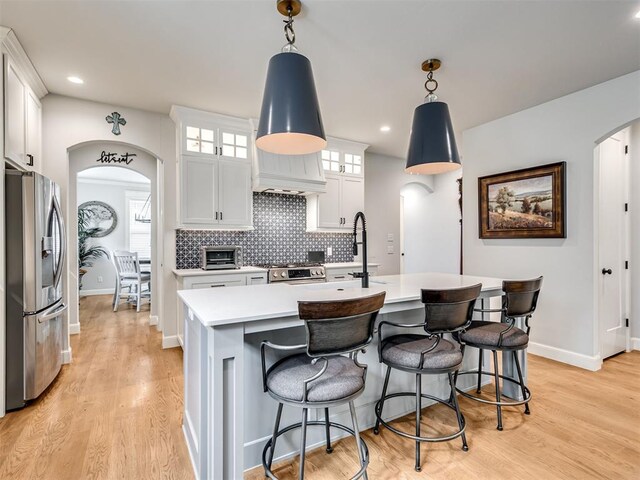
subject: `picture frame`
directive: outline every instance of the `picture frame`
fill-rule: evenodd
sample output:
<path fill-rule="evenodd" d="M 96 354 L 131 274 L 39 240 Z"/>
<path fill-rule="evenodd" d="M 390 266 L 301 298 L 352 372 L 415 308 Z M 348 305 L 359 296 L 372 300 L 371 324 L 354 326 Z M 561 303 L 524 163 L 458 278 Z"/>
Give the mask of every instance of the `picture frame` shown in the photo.
<path fill-rule="evenodd" d="M 479 212 L 479 238 L 484 239 L 561 238 L 566 238 L 566 161 L 522 169 L 478 178 Z"/>

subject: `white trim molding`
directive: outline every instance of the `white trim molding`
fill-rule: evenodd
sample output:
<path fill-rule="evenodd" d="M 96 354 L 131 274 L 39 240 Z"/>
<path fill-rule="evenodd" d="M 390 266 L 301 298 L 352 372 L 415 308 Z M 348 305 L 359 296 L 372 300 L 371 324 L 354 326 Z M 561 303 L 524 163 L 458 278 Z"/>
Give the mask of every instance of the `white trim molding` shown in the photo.
<path fill-rule="evenodd" d="M 63 350 L 62 353 L 62 363 L 65 364 L 71 364 L 72 362 L 72 349 L 70 346 L 67 350 Z"/>
<path fill-rule="evenodd" d="M 630 340 L 631 346 L 631 350 L 640 350 L 640 337 L 631 337 Z"/>
<path fill-rule="evenodd" d="M 69 324 L 68 326 L 68 330 L 70 335 L 79 334 L 81 329 L 79 322 L 74 324 Z"/>
<path fill-rule="evenodd" d="M 594 356 L 590 356 L 546 345 L 533 342 L 529 342 L 528 349 L 529 353 L 540 356 L 563 363 L 571 365 L 591 371 L 597 371 L 601 369 L 602 365 L 602 360 L 599 354 Z"/>
<path fill-rule="evenodd" d="M 150 315 L 149 318 L 149 325 L 152 326 L 158 326 L 159 322 L 158 316 L 156 315 Z"/>
<path fill-rule="evenodd" d="M 104 289 L 97 289 L 83 290 L 79 290 L 79 296 L 81 297 L 99 295 L 104 295 L 108 294 L 113 295 L 114 293 L 114 288 L 108 288 Z"/>
<path fill-rule="evenodd" d="M 177 335 L 167 336 L 163 335 L 162 342 L 162 348 L 165 349 L 179 347 L 180 343 Z"/>

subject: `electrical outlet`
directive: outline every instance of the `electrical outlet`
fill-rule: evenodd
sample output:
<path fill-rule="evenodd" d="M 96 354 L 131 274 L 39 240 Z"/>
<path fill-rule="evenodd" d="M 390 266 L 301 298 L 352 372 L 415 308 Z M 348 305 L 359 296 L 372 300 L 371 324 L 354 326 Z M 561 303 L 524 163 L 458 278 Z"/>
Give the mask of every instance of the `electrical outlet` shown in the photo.
<path fill-rule="evenodd" d="M 103 278 L 102 276 L 98 276 L 97 278 L 97 282 L 101 284 L 102 282 L 103 284 Z"/>
<path fill-rule="evenodd" d="M 332 256 L 332 247 L 328 246 L 330 247 L 327 247 L 327 256 Z"/>

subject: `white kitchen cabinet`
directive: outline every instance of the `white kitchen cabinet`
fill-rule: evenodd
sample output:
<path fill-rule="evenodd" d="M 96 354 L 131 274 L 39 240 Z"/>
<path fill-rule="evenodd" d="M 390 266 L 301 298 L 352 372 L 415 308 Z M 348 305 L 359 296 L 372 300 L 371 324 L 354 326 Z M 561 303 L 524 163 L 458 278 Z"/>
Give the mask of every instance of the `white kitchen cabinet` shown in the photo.
<path fill-rule="evenodd" d="M 0 44 L 3 57 L 3 87 L 2 91 L 4 111 L 4 157 L 13 167 L 23 170 L 40 171 L 42 167 L 41 157 L 42 131 L 42 111 L 40 100 L 47 92 L 45 87 L 30 61 L 11 30 L 0 26 Z"/>
<path fill-rule="evenodd" d="M 187 270 L 174 270 L 177 282 L 177 290 L 220 288 L 229 287 L 239 287 L 249 285 L 267 284 L 267 271 L 261 268 L 244 266 L 236 270 L 229 270 L 207 271 L 199 269 Z M 184 346 L 186 332 L 184 328 L 193 323 L 188 318 L 184 318 L 182 309 L 178 308 L 177 334 L 179 345 Z"/>
<path fill-rule="evenodd" d="M 251 217 L 252 213 L 251 178 L 251 165 L 247 163 L 240 163 L 233 161 L 219 160 L 219 193 L 218 197 L 219 205 L 218 209 L 220 213 L 219 223 L 230 226 L 235 225 L 242 226 L 251 225 L 252 221 Z"/>
<path fill-rule="evenodd" d="M 37 171 L 41 170 L 42 130 L 42 109 L 40 101 L 32 90 L 28 88 L 25 91 L 25 111 L 26 117 L 25 121 L 26 129 L 25 135 L 26 153 L 26 160 L 27 166 L 32 168 Z"/>
<path fill-rule="evenodd" d="M 8 55 L 4 55 L 4 83 L 5 87 L 4 91 L 5 109 L 4 115 L 5 133 L 5 157 L 20 166 L 26 165 L 26 150 L 25 97 L 25 86 L 20 77 L 15 65 Z"/>
<path fill-rule="evenodd" d="M 181 215 L 182 223 L 193 225 L 204 225 L 217 224 L 217 189 L 213 186 L 218 184 L 218 162 L 212 159 L 183 155 L 181 162 Z"/>
<path fill-rule="evenodd" d="M 326 184 L 326 192 L 323 194 L 317 194 L 314 199 L 307 199 L 307 201 L 317 202 L 315 215 L 317 215 L 317 225 L 321 228 L 342 228 L 342 204 L 341 200 L 342 178 L 335 174 L 325 174 Z"/>
<path fill-rule="evenodd" d="M 179 225 L 188 228 L 223 229 L 235 229 L 240 230 L 252 228 L 252 216 L 251 161 L 252 156 L 251 139 L 251 131 L 249 121 L 191 109 L 174 106 L 171 111 L 171 117 L 176 124 L 178 152 L 180 166 Z"/>
<path fill-rule="evenodd" d="M 321 159 L 326 181 L 326 189 L 325 193 L 307 196 L 307 231 L 349 231 L 352 227 L 355 214 L 364 210 L 364 152 L 367 146 L 359 143 L 338 139 L 329 138 L 327 148 L 321 151 Z"/>

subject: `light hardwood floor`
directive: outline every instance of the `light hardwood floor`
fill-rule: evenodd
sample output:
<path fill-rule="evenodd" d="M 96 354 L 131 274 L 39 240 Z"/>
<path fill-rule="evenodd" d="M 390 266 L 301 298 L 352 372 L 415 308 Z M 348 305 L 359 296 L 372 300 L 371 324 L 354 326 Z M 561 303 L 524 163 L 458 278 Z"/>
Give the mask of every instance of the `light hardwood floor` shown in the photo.
<path fill-rule="evenodd" d="M 496 408 L 460 397 L 461 408 L 467 421 L 469 452 L 462 452 L 460 439 L 444 443 L 422 444 L 422 469 L 420 473 L 414 471 L 414 442 L 399 437 L 382 427 L 380 435 L 376 437 L 370 429 L 362 435 L 369 448 L 371 460 L 368 470 L 369 479 L 486 479 L 490 480 L 541 479 L 640 479 L 640 352 L 633 352 L 608 359 L 600 372 L 590 372 L 529 354 L 529 385 L 533 395 L 531 416 L 524 416 L 523 409 L 503 408 L 504 431 L 496 431 Z M 308 453 L 305 464 L 309 479 L 328 479 L 349 478 L 358 468 L 354 440 L 346 439 L 334 445 L 334 452 L 328 456 L 322 448 Z M 425 435 L 454 431 L 455 423 L 450 410 L 442 405 L 423 409 L 421 428 Z M 282 480 L 297 478 L 298 460 L 274 464 L 274 473 Z M 405 431 L 415 432 L 415 417 L 410 415 L 394 423 Z M 255 480 L 265 478 L 262 469 L 256 469 L 244 478 Z M 489 395 L 494 387 L 488 386 L 483 389 Z M 433 423 L 439 423 L 442 428 L 434 428 Z"/>
<path fill-rule="evenodd" d="M 161 333 L 148 324 L 148 307 L 137 315 L 134 308 L 123 303 L 116 314 L 111 311 L 111 296 L 82 297 L 80 314 L 82 333 L 71 337 L 73 363 L 64 367 L 54 384 L 37 400 L 23 410 L 8 413 L 0 422 L 0 479 L 36 479 L 57 480 L 98 479 L 192 479 L 193 475 L 181 428 L 183 387 L 181 349 L 161 350 Z"/>
<path fill-rule="evenodd" d="M 64 367 L 57 381 L 44 395 L 27 408 L 0 419 L 0 479 L 45 479 L 49 480 L 194 478 L 181 430 L 182 412 L 182 357 L 180 349 L 161 350 L 161 335 L 148 325 L 148 312 L 137 313 L 124 305 L 116 315 L 110 311 L 110 296 L 86 297 L 81 302 L 82 333 L 72 337 L 74 364 Z M 524 416 L 521 409 L 504 409 L 505 431 L 495 430 L 495 408 L 460 399 L 468 426 L 469 452 L 463 452 L 458 441 L 422 446 L 423 472 L 413 472 L 413 443 L 382 429 L 380 437 L 368 431 L 363 435 L 371 453 L 370 479 L 635 479 L 640 478 L 640 351 L 608 359 L 600 372 L 590 372 L 530 355 L 530 386 L 533 393 L 532 416 Z M 336 442 L 334 454 L 326 455 L 322 449 L 307 453 L 308 479 L 344 479 L 358 468 L 353 440 Z M 444 407 L 430 407 L 423 411 L 422 431 L 436 433 L 433 424 L 438 422 L 453 429 L 454 421 Z M 297 478 L 297 460 L 278 465 L 274 471 L 283 479 Z M 414 427 L 410 416 L 396 422 L 409 431 Z M 265 478 L 258 468 L 245 477 L 250 480 Z"/>

